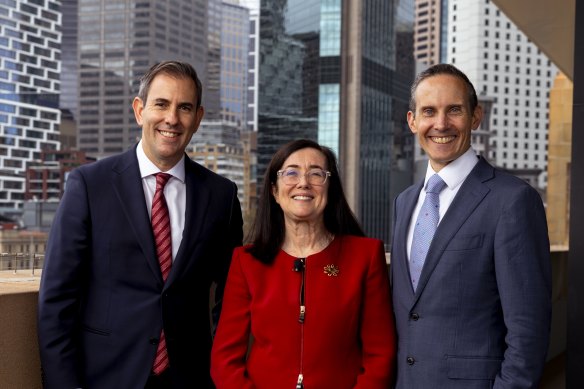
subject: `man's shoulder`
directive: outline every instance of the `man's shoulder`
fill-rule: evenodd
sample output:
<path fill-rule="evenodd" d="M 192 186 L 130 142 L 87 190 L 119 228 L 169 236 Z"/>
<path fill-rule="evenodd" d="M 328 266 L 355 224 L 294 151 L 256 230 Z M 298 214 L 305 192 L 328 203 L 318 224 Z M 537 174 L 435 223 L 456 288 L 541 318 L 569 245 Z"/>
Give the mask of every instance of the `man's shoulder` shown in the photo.
<path fill-rule="evenodd" d="M 73 170 L 87 174 L 93 174 L 105 171 L 117 170 L 121 171 L 133 164 L 137 164 L 137 158 L 135 154 L 135 150 L 133 148 L 122 153 L 106 157 L 80 166 Z"/>

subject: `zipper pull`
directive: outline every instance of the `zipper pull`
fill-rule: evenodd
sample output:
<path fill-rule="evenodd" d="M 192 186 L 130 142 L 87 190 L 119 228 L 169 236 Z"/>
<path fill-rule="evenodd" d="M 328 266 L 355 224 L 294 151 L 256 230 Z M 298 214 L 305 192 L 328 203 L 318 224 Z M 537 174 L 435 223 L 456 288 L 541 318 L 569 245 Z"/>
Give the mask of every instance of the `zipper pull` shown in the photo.
<path fill-rule="evenodd" d="M 303 324 L 304 323 L 305 315 L 305 306 L 303 305 L 300 306 L 299 323 Z"/>
<path fill-rule="evenodd" d="M 296 385 L 296 389 L 302 389 L 304 388 L 303 383 L 303 374 L 299 374 L 298 377 L 297 383 Z"/>

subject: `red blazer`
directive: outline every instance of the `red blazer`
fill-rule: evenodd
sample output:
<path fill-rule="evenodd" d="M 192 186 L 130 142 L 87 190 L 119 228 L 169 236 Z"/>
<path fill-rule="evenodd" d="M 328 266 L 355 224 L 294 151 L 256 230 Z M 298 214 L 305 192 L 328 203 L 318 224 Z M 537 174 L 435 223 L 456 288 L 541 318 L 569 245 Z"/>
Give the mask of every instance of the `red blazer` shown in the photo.
<path fill-rule="evenodd" d="M 306 310 L 304 324 L 299 324 L 301 273 L 293 270 L 294 258 L 281 250 L 271 265 L 264 264 L 245 251 L 245 247 L 237 248 L 234 252 L 226 287 L 222 311 L 212 351 L 211 373 L 217 389 L 272 388 L 294 388 L 302 371 L 305 389 L 388 388 L 393 379 L 396 350 L 394 322 L 390 297 L 389 282 L 382 242 L 375 239 L 350 236 L 336 237 L 326 249 L 307 258 L 305 272 L 305 302 Z"/>

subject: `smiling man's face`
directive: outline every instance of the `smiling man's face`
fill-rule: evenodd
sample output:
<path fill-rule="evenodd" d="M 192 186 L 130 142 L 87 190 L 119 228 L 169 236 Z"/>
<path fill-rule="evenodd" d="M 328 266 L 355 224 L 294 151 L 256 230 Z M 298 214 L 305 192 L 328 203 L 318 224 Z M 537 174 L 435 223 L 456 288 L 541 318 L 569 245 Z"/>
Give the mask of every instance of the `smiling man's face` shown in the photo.
<path fill-rule="evenodd" d="M 466 152 L 470 146 L 471 138 L 471 131 L 478 127 L 482 118 L 482 110 L 479 105 L 472 113 L 470 109 L 469 97 L 464 81 L 457 77 L 446 74 L 440 74 L 426 78 L 420 82 L 415 92 L 416 112 L 409 111 L 407 117 L 409 126 L 412 132 L 417 135 L 420 145 L 428 155 L 433 169 L 437 172 L 445 166 Z"/>
<path fill-rule="evenodd" d="M 197 96 L 196 85 L 191 78 L 173 77 L 163 73 L 156 76 L 152 81 L 146 102 L 137 97 L 134 100 L 133 105 L 136 121 L 142 128 L 142 146 L 147 157 L 162 171 L 166 171 L 173 167 L 181 158 L 192 136 L 197 130 L 202 119 L 204 110 L 200 105 L 197 109 Z"/>

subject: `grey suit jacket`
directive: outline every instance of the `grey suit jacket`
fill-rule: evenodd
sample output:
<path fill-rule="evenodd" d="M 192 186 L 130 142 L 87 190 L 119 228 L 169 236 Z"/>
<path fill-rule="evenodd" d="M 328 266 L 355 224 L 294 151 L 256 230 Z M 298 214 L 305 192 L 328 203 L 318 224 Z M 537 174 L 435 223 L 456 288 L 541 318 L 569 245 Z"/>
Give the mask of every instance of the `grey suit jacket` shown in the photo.
<path fill-rule="evenodd" d="M 209 359 L 211 344 L 211 334 L 209 310 L 211 283 L 217 283 L 217 296 L 221 296 L 233 249 L 242 243 L 242 217 L 235 184 L 185 158 L 186 205 L 183 238 L 167 281 L 163 282 L 144 195 L 135 148 L 125 153 L 83 166 L 71 172 L 49 238 L 39 294 L 39 341 L 45 388 L 143 389 L 152 367 L 161 330 L 165 331 L 174 388 L 211 388 Z"/>
<path fill-rule="evenodd" d="M 390 273 L 398 337 L 397 389 L 422 389 L 537 388 L 547 353 L 551 313 L 551 270 L 545 213 L 539 194 L 522 180 L 494 168 L 481 159 L 466 179 L 440 223 L 430 247 L 415 294 L 410 281 L 406 244 L 409 223 L 423 183 L 412 186 L 399 195 L 395 202 L 395 214 Z"/>

